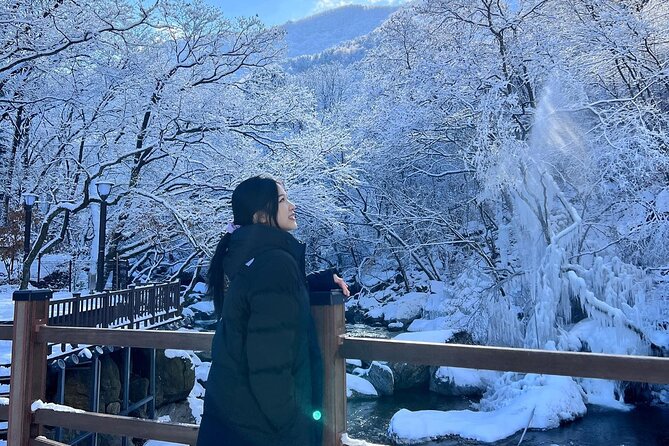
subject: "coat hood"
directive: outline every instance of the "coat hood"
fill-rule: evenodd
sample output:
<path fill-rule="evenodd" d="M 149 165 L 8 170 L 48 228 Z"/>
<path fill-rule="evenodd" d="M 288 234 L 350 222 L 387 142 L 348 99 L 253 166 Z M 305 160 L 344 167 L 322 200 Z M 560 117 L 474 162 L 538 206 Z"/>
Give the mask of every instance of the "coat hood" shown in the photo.
<path fill-rule="evenodd" d="M 238 228 L 231 236 L 229 247 L 223 262 L 225 273 L 231 281 L 240 270 L 242 266 L 248 263 L 257 256 L 265 252 L 276 249 L 280 249 L 289 253 L 296 261 L 303 274 L 305 270 L 305 244 L 300 242 L 296 239 L 288 232 L 271 226 L 260 224 L 253 224 Z"/>

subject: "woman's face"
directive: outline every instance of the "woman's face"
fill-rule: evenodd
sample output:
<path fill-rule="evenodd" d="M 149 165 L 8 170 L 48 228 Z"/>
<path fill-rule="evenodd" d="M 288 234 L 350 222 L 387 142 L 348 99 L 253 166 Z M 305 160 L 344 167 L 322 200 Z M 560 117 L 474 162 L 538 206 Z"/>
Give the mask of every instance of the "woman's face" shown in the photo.
<path fill-rule="evenodd" d="M 278 204 L 277 221 L 279 228 L 285 231 L 292 231 L 298 227 L 295 213 L 296 206 L 288 200 L 287 194 L 284 188 L 279 184 L 277 184 L 278 196 Z"/>

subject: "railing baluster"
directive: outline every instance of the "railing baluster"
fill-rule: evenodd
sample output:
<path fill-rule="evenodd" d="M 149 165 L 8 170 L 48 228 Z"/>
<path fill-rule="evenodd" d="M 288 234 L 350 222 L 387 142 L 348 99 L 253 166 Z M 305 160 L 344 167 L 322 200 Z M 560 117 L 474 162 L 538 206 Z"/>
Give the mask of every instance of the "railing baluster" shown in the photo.
<path fill-rule="evenodd" d="M 129 285 L 128 298 L 128 311 L 129 327 L 134 329 L 135 319 L 135 294 L 136 296 L 135 285 Z"/>

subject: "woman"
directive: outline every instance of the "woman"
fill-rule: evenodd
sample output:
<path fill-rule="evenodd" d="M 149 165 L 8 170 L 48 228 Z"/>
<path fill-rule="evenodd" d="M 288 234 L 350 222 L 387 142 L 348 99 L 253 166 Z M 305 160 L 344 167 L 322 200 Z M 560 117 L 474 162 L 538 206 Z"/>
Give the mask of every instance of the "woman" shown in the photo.
<path fill-rule="evenodd" d="M 257 176 L 245 180 L 233 191 L 232 204 L 235 226 L 230 226 L 215 250 L 208 273 L 208 284 L 219 320 L 212 347 L 212 364 L 207 383 L 203 414 L 197 446 L 316 446 L 321 444 L 322 429 L 319 422 L 322 397 L 322 367 L 315 329 L 310 311 L 308 290 L 319 291 L 340 287 L 346 296 L 349 292 L 345 283 L 332 269 L 305 276 L 305 247 L 288 232 L 297 228 L 295 205 L 290 202 L 282 185 L 271 178 Z"/>

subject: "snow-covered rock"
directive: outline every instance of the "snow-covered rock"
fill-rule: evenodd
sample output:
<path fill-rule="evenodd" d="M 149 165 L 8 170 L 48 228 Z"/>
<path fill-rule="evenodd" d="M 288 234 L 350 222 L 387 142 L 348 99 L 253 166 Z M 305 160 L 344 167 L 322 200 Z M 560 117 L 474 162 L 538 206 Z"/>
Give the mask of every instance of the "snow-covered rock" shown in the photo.
<path fill-rule="evenodd" d="M 450 436 L 457 436 L 478 441 L 492 442 L 501 440 L 528 426 L 534 429 L 548 429 L 558 427 L 561 422 L 572 420 L 585 414 L 586 410 L 579 387 L 572 378 L 530 374 L 518 379 L 516 375 L 509 373 L 497 382 L 497 388 L 480 402 L 480 411 L 465 410 L 447 411 L 426 410 L 413 412 L 406 409 L 399 410 L 391 420 L 388 432 L 389 437 L 397 444 L 414 444 Z"/>
<path fill-rule="evenodd" d="M 191 319 L 193 324 L 198 327 L 204 329 L 215 329 L 217 321 L 215 314 L 214 305 L 213 301 L 209 300 L 204 300 L 186 307 L 182 312 L 183 316 Z"/>
<path fill-rule="evenodd" d="M 359 376 L 354 375 L 347 373 L 346 376 L 346 385 L 347 387 L 346 392 L 347 398 L 351 399 L 356 398 L 371 398 L 378 397 L 378 393 L 374 387 L 370 382 L 363 378 Z"/>
<path fill-rule="evenodd" d="M 389 331 L 400 331 L 404 328 L 404 324 L 401 322 L 398 321 L 390 323 L 389 322 L 388 327 Z"/>
<path fill-rule="evenodd" d="M 380 395 L 392 395 L 394 392 L 394 378 L 392 370 L 385 364 L 375 361 L 373 361 L 369 369 L 363 370 L 357 369 L 354 373 L 364 376 L 374 387 Z"/>
<path fill-rule="evenodd" d="M 395 300 L 388 302 L 381 306 L 370 309 L 367 313 L 368 318 L 383 320 L 387 322 L 401 322 L 404 324 L 409 324 L 414 320 L 421 317 L 424 305 L 428 296 L 428 293 L 413 292 L 400 296 Z"/>
<path fill-rule="evenodd" d="M 421 388 L 429 386 L 431 374 L 429 366 L 404 363 L 396 363 L 392 362 L 387 364 L 392 370 L 394 377 L 394 385 L 395 389 L 400 389 Z M 454 334 L 454 330 L 433 330 L 427 331 L 399 334 L 392 339 L 396 340 L 418 342 L 425 342 L 444 343 L 450 340 Z"/>
<path fill-rule="evenodd" d="M 444 395 L 455 396 L 459 395 L 470 396 L 482 395 L 486 390 L 499 376 L 499 372 L 463 368 L 447 367 L 444 366 L 436 368 L 430 378 L 429 390 Z"/>

